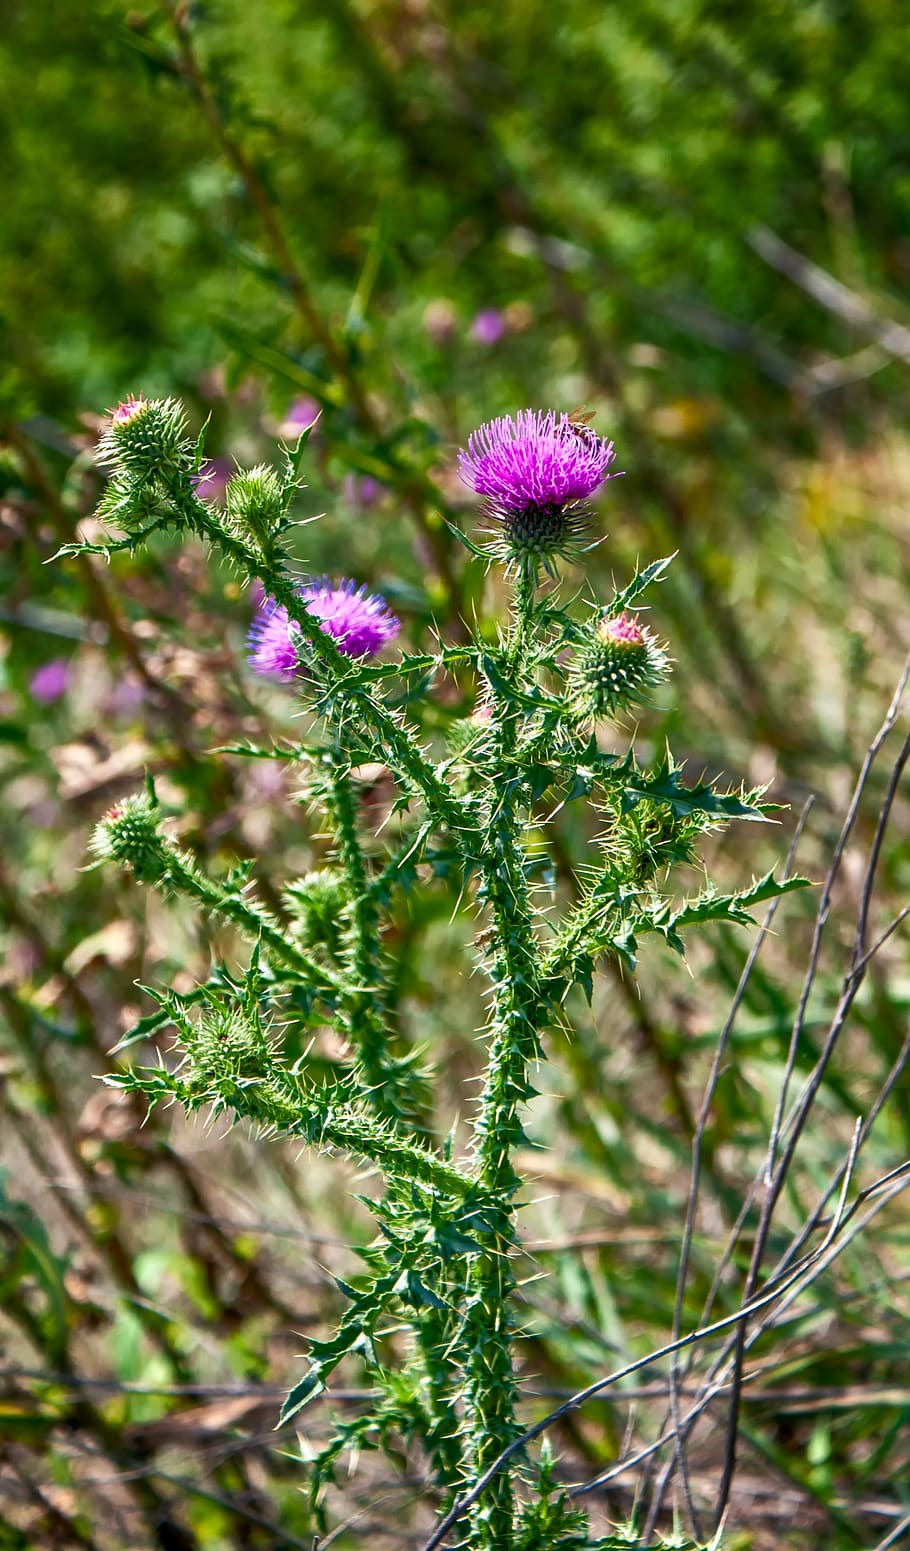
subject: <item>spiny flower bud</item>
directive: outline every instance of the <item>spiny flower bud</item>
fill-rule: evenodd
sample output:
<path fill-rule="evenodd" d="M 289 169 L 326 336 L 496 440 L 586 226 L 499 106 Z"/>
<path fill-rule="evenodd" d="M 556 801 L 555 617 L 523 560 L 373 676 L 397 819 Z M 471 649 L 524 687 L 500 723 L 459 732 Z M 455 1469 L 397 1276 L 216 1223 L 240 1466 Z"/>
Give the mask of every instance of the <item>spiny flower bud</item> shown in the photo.
<path fill-rule="evenodd" d="M 616 616 L 603 615 L 594 625 L 571 670 L 571 690 L 573 703 L 578 713 L 595 718 L 613 715 L 645 700 L 649 691 L 666 678 L 671 663 L 664 648 L 633 613 L 624 612 Z"/>
<path fill-rule="evenodd" d="M 168 868 L 168 847 L 159 827 L 158 806 L 146 793 L 128 798 L 112 807 L 96 827 L 91 842 L 91 848 L 100 859 L 115 861 L 130 868 L 140 883 L 153 883 L 161 880 Z"/>
<path fill-rule="evenodd" d="M 178 471 L 190 473 L 193 466 L 193 447 L 187 435 L 186 415 L 179 402 L 172 399 L 147 400 L 139 395 L 127 398 L 113 410 L 99 446 L 101 460 L 111 465 L 120 473 L 136 476 L 164 475 Z"/>
<path fill-rule="evenodd" d="M 262 1076 L 268 1067 L 270 1054 L 268 1043 L 259 1025 L 237 1010 L 219 1008 L 203 1015 L 193 1027 L 192 1034 L 185 1036 L 194 1073 L 206 1083 L 217 1083 L 227 1078 L 250 1079 Z"/>
<path fill-rule="evenodd" d="M 281 482 L 274 470 L 264 464 L 234 474 L 228 483 L 225 494 L 226 515 L 229 523 L 240 537 L 252 541 L 259 549 L 266 549 L 285 512 L 285 493 Z"/>
<path fill-rule="evenodd" d="M 340 949 L 345 924 L 344 913 L 347 902 L 346 880 L 344 874 L 336 868 L 328 867 L 307 873 L 289 885 L 284 892 L 283 900 L 293 920 L 292 933 L 302 945 L 309 948 L 322 947 L 334 958 Z"/>

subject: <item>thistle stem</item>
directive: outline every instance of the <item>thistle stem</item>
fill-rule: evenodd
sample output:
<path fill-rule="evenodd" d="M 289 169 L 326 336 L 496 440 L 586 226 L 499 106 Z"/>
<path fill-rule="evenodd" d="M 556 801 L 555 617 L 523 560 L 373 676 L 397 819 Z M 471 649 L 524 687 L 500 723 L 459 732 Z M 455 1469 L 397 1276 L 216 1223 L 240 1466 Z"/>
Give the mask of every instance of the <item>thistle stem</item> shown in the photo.
<path fill-rule="evenodd" d="M 500 702 L 497 722 L 498 766 L 502 779 L 489 794 L 481 858 L 481 897 L 491 911 L 493 939 L 491 974 L 494 1000 L 488 1070 L 475 1127 L 474 1147 L 479 1183 L 489 1201 L 489 1244 L 471 1261 L 464 1339 L 466 1438 L 471 1476 L 479 1476 L 516 1435 L 516 1383 L 511 1353 L 512 1327 L 509 1304 L 516 1284 L 509 1257 L 515 1240 L 513 1197 L 519 1182 L 512 1163 L 512 1152 L 523 1137 L 518 1108 L 529 1095 L 528 1064 L 539 1054 L 540 990 L 540 955 L 535 936 L 521 840 L 521 822 L 516 812 L 520 781 L 513 764 L 518 718 L 518 709 Z M 513 1495 L 511 1473 L 505 1469 L 471 1511 L 470 1551 L 509 1551 L 513 1541 Z M 535 560 L 524 556 L 516 575 L 513 622 L 506 651 L 506 679 L 520 683 L 533 624 L 538 568 Z"/>
<path fill-rule="evenodd" d="M 281 929 L 277 920 L 259 904 L 239 897 L 225 890 L 201 873 L 189 857 L 174 849 L 168 849 L 165 882 L 177 892 L 190 896 L 213 912 L 229 920 L 253 940 L 260 939 L 272 956 L 314 986 L 329 993 L 339 991 L 339 982 L 333 972 L 318 963 L 295 945 Z"/>
<path fill-rule="evenodd" d="M 340 999 L 349 1039 L 357 1054 L 358 1074 L 366 1088 L 371 1107 L 387 1118 L 398 1120 L 415 1109 L 411 1068 L 393 1055 L 382 971 L 377 902 L 370 887 L 358 830 L 356 808 L 348 764 L 337 748 L 326 755 L 325 803 L 332 820 L 338 849 L 349 889 L 343 945 L 346 983 Z"/>
<path fill-rule="evenodd" d="M 369 1091 L 369 1102 L 379 1115 L 397 1120 L 415 1108 L 411 1069 L 390 1055 L 387 1023 L 376 987 L 381 980 L 378 910 L 375 894 L 370 888 L 358 832 L 350 772 L 338 748 L 327 756 L 326 804 L 333 819 L 338 849 L 350 888 L 345 954 L 353 986 L 341 999 L 350 1037 L 358 1052 L 360 1074 Z M 428 1307 L 415 1324 L 415 1339 L 423 1375 L 423 1399 L 429 1423 L 428 1445 L 440 1481 L 454 1493 L 460 1483 L 460 1451 L 458 1445 L 458 1417 L 449 1383 L 450 1375 L 445 1355 L 452 1341 L 451 1320 L 447 1313 Z"/>
<path fill-rule="evenodd" d="M 168 1092 L 178 1095 L 189 1109 L 214 1100 L 235 1113 L 281 1135 L 300 1137 L 309 1144 L 359 1156 L 375 1167 L 388 1182 L 411 1190 L 415 1181 L 457 1201 L 463 1199 L 472 1183 L 421 1142 L 408 1139 L 390 1123 L 366 1112 L 357 1098 L 352 1104 L 339 1087 L 320 1089 L 301 1080 L 263 1051 L 259 1056 L 260 1073 L 254 1078 L 240 1077 L 208 1065 L 202 1072 L 203 1090 L 195 1089 L 193 1079 L 170 1077 L 164 1087 L 155 1088 L 144 1081 L 141 1071 L 106 1080 L 117 1086 L 146 1093 L 154 1101 Z M 193 1055 L 194 1043 L 192 1030 L 182 1029 L 183 1041 Z"/>
<path fill-rule="evenodd" d="M 539 580 L 539 563 L 533 555 L 522 555 L 517 563 L 514 587 L 513 620 L 508 649 L 508 666 L 513 671 L 520 671 L 524 661 L 530 636 L 533 626 L 534 606 Z"/>

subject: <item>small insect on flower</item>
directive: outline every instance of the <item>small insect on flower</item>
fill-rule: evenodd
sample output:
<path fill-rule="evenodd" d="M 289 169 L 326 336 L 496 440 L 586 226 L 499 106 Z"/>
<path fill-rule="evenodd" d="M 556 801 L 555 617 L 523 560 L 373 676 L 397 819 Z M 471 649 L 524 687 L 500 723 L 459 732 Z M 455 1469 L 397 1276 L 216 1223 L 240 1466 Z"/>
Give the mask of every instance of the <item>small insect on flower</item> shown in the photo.
<path fill-rule="evenodd" d="M 588 410 L 586 405 L 580 405 L 568 415 L 569 424 L 576 435 L 583 439 L 591 435 L 596 435 L 593 426 L 596 411 Z"/>
<path fill-rule="evenodd" d="M 497 521 L 506 557 L 570 555 L 572 543 L 582 528 L 589 500 L 605 480 L 615 476 L 608 471 L 615 455 L 613 444 L 601 438 L 590 425 L 573 415 L 527 410 L 489 422 L 472 433 L 459 456 L 460 477 L 485 501 L 487 512 Z"/>
<path fill-rule="evenodd" d="M 318 619 L 323 632 L 333 638 L 339 651 L 350 657 L 374 656 L 400 633 L 400 622 L 388 609 L 383 598 L 345 578 L 336 584 L 324 579 L 299 586 L 298 591 L 308 613 Z M 256 673 L 291 680 L 299 670 L 297 651 L 286 609 L 267 597 L 251 628 L 248 641 L 250 663 Z"/>

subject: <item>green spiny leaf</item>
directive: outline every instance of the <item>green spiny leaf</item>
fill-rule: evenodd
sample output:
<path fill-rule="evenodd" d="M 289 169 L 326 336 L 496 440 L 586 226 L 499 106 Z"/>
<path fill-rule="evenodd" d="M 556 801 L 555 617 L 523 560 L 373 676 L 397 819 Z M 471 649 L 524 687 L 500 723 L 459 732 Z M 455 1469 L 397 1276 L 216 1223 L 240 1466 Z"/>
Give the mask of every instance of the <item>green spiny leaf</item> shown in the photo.
<path fill-rule="evenodd" d="M 724 895 L 711 888 L 669 913 L 664 920 L 655 915 L 654 927 L 661 932 L 677 931 L 685 927 L 712 921 L 726 921 L 739 924 L 752 924 L 751 909 L 757 905 L 810 886 L 810 880 L 799 875 L 778 881 L 771 870 L 746 889 Z"/>
<path fill-rule="evenodd" d="M 623 806 L 627 811 L 644 798 L 660 803 L 666 803 L 677 817 L 700 813 L 721 819 L 741 819 L 756 822 L 767 822 L 769 813 L 775 808 L 746 802 L 741 794 L 734 792 L 719 792 L 709 783 L 699 783 L 692 787 L 685 787 L 682 782 L 680 769 L 665 760 L 651 773 L 635 773 L 631 756 L 615 772 L 623 777 Z"/>

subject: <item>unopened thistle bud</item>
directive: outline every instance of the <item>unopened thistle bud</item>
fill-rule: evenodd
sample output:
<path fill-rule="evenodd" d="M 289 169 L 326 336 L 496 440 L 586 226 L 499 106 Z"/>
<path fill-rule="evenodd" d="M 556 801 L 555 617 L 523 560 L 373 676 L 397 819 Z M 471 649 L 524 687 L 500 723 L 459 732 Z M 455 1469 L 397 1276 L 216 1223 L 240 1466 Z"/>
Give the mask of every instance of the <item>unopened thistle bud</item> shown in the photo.
<path fill-rule="evenodd" d="M 251 541 L 260 550 L 267 550 L 271 538 L 284 515 L 286 505 L 284 488 L 276 472 L 265 464 L 234 474 L 228 482 L 225 494 L 226 513 L 228 522 L 241 538 Z"/>
<path fill-rule="evenodd" d="M 270 1056 L 268 1043 L 260 1027 L 236 1009 L 218 1009 L 202 1015 L 187 1041 L 194 1073 L 207 1084 L 217 1085 L 227 1079 L 248 1080 L 258 1078 L 267 1070 Z"/>
<path fill-rule="evenodd" d="M 613 444 L 600 438 L 588 425 L 574 421 L 569 415 L 527 410 L 486 423 L 473 433 L 459 456 L 460 474 L 466 484 L 485 500 L 487 512 L 496 522 L 497 548 L 508 560 L 527 556 L 543 559 L 559 555 L 571 557 L 573 542 L 583 527 L 589 499 L 610 475 L 607 471 L 614 458 Z"/>
<path fill-rule="evenodd" d="M 292 930 L 294 937 L 306 948 L 323 947 L 333 958 L 339 952 L 345 927 L 344 914 L 348 899 L 345 875 L 336 868 L 327 867 L 306 874 L 287 886 L 282 898 L 293 920 Z"/>
<path fill-rule="evenodd" d="M 570 674 L 572 700 L 578 714 L 594 718 L 614 715 L 646 700 L 648 692 L 665 679 L 669 671 L 670 660 L 664 648 L 634 614 L 624 612 L 615 616 L 604 615 L 594 625 L 579 652 Z"/>
<path fill-rule="evenodd" d="M 169 849 L 160 829 L 157 804 L 145 793 L 124 800 L 112 807 L 96 827 L 91 842 L 91 848 L 100 859 L 111 860 L 130 868 L 140 883 L 154 883 L 160 881 L 168 871 Z"/>
<path fill-rule="evenodd" d="M 193 466 L 193 446 L 187 435 L 186 414 L 177 400 L 147 400 L 140 395 L 124 399 L 112 413 L 101 440 L 99 451 L 102 461 L 112 465 L 118 473 L 146 478 L 157 474 L 164 476 L 178 472 L 191 473 Z"/>

